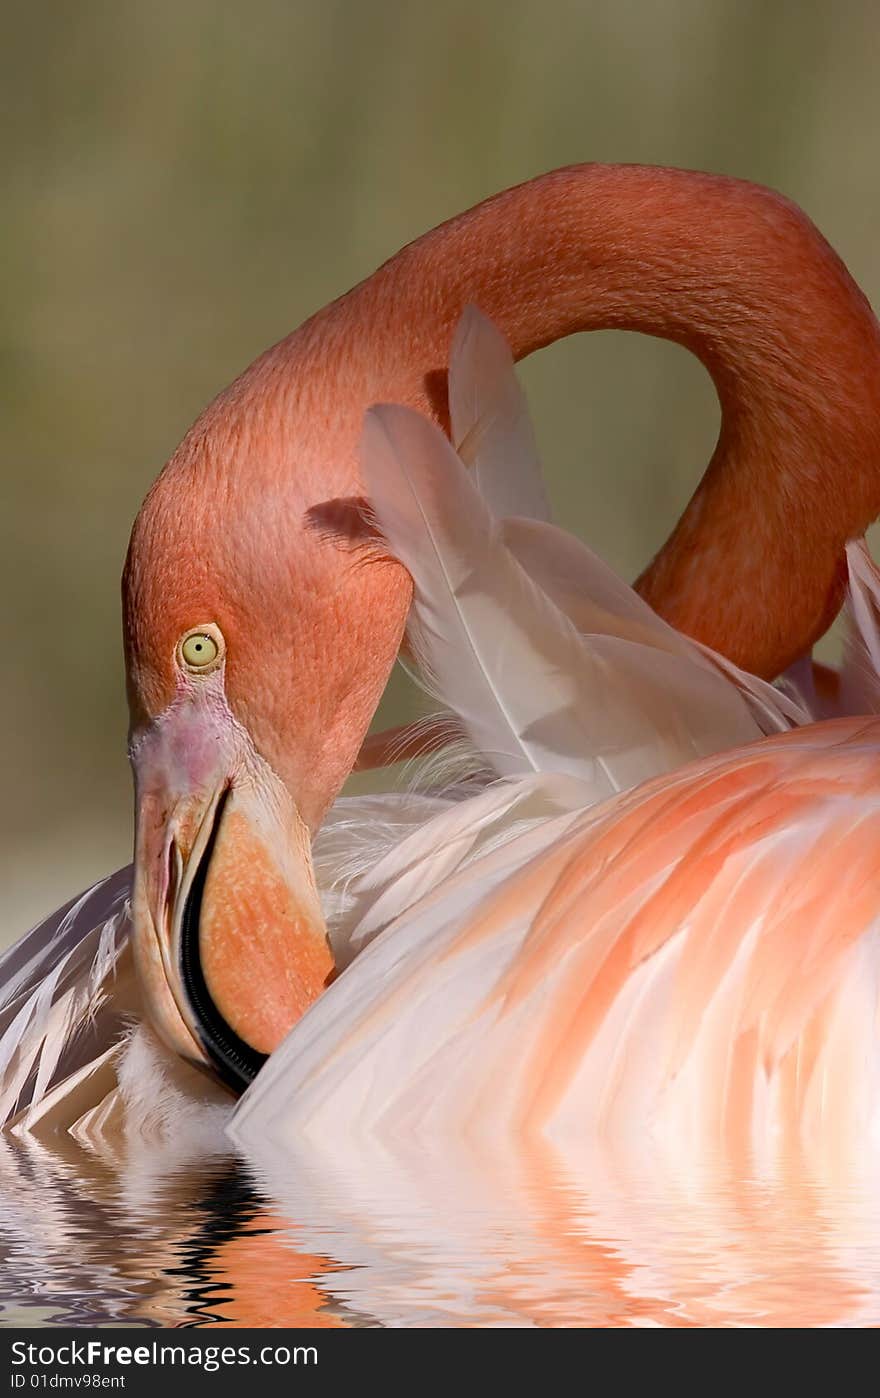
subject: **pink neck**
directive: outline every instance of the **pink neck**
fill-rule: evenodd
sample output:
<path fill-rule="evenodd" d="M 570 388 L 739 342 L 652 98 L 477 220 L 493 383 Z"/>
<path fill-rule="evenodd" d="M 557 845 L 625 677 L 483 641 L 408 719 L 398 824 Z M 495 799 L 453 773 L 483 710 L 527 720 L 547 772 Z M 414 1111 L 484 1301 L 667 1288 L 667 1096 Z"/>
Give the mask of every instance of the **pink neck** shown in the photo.
<path fill-rule="evenodd" d="M 474 302 L 497 323 L 520 358 L 570 333 L 599 328 L 631 329 L 673 340 L 692 349 L 713 376 L 723 412 L 719 441 L 703 480 L 669 541 L 639 580 L 639 590 L 672 623 L 765 677 L 778 673 L 823 633 L 841 602 L 842 548 L 880 513 L 880 331 L 869 306 L 832 250 L 805 216 L 780 195 L 743 182 L 695 173 L 640 167 L 587 165 L 560 170 L 498 195 L 421 238 L 262 357 L 203 414 L 170 464 L 172 506 L 176 472 L 197 473 L 212 513 L 205 527 L 216 535 L 223 508 L 231 577 L 237 585 L 252 542 L 234 536 L 240 522 L 261 511 L 265 519 L 307 522 L 300 537 L 291 536 L 290 584 L 271 584 L 285 621 L 294 616 L 295 686 L 271 719 L 274 732 L 301 731 L 303 715 L 315 711 L 313 736 L 301 739 L 303 769 L 319 774 L 307 803 L 317 819 L 351 766 L 392 664 L 411 595 L 408 575 L 398 566 L 353 571 L 333 543 L 309 533 L 316 515 L 334 516 L 334 503 L 361 494 L 356 452 L 365 410 L 376 401 L 408 402 L 447 423 L 445 372 L 452 332 L 464 306 Z M 242 639 L 242 712 L 250 716 L 252 680 L 247 632 Z M 291 612 L 288 587 L 311 605 Z M 161 487 L 151 508 L 160 517 Z M 154 610 L 168 609 L 163 593 Z"/>
<path fill-rule="evenodd" d="M 671 622 L 761 674 L 776 674 L 825 630 L 840 603 L 841 549 L 880 513 L 880 330 L 867 302 L 832 249 L 799 209 L 772 191 L 728 178 L 647 167 L 587 165 L 563 169 L 498 195 L 416 241 L 270 353 L 268 358 L 291 386 L 307 366 L 320 403 L 317 449 L 326 474 L 328 427 L 338 438 L 339 492 L 358 490 L 354 451 L 363 409 L 374 400 L 410 401 L 446 425 L 445 366 L 453 328 L 465 304 L 476 303 L 504 331 L 518 358 L 576 331 L 605 328 L 634 330 L 676 341 L 692 350 L 712 375 L 722 407 L 721 435 L 704 479 L 668 543 L 639 580 L 639 589 Z M 327 420 L 328 371 L 332 364 L 337 422 Z"/>

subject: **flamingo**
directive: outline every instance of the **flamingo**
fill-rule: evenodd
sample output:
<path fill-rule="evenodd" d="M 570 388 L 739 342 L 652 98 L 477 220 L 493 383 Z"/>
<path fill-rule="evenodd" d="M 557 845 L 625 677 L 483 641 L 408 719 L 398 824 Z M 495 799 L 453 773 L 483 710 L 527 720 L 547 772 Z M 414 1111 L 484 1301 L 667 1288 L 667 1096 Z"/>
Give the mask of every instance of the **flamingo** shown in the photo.
<path fill-rule="evenodd" d="M 497 196 L 426 235 L 258 360 L 205 411 L 157 480 L 135 522 L 124 578 L 124 629 L 137 819 L 134 865 L 31 934 L 6 957 L 0 1105 L 19 1131 L 70 1129 L 84 1140 L 129 1120 L 161 1126 L 195 1099 L 245 1148 L 340 1140 L 360 1132 L 620 1135 L 731 1141 L 797 1138 L 855 1148 L 876 1121 L 876 798 L 880 726 L 844 710 L 876 687 L 878 578 L 858 540 L 880 509 L 880 332 L 868 304 L 820 233 L 789 200 L 746 182 L 676 170 L 589 165 L 560 170 Z M 687 345 L 713 375 L 723 414 L 718 446 L 690 505 L 633 592 L 549 520 L 511 362 L 570 332 L 605 327 L 639 330 Z M 409 620 L 407 643 L 473 761 L 446 789 L 348 803 L 337 794 L 357 758 Z M 801 661 L 838 611 L 849 578 L 854 630 L 833 721 L 809 723 L 820 702 L 802 668 L 786 691 L 767 682 Z M 133 1013 L 146 1025 L 123 1042 L 119 1025 Z M 394 751 L 385 738 L 365 750 L 368 762 Z M 230 1120 L 225 1086 L 246 1091 Z"/>

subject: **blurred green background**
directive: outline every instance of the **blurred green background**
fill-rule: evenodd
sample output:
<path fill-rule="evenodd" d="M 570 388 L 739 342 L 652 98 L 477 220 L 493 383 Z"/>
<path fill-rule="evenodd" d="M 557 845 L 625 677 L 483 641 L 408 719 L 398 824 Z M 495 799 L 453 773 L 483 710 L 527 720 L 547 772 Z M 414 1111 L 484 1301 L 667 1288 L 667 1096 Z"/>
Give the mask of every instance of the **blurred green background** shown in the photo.
<path fill-rule="evenodd" d="M 875 304 L 880 300 L 880 171 L 878 163 L 880 4 L 771 0 L 254 0 L 246 5 L 214 0 L 60 0 L 5 8 L 0 77 L 5 207 L 2 230 L 2 683 L 0 687 L 0 941 L 129 856 L 132 805 L 126 761 L 118 582 L 131 522 L 151 480 L 202 406 L 258 353 L 417 234 L 500 188 L 560 164 L 589 159 L 667 163 L 733 173 L 776 186 L 800 202 L 829 237 Z M 711 453 L 718 420 L 712 388 L 701 367 L 673 345 L 604 333 L 557 345 L 523 367 L 556 508 L 625 575 L 634 575 L 668 533 Z"/>

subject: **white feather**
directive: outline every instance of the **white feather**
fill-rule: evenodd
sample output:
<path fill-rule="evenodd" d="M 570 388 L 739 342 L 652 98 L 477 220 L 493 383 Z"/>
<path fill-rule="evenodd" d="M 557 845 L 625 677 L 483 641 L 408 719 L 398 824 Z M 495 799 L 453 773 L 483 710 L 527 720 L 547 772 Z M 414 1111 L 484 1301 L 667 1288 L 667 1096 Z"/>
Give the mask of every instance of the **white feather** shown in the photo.
<path fill-rule="evenodd" d="M 314 839 L 312 852 L 314 869 L 336 964 L 345 965 L 353 958 L 349 940 L 358 898 L 356 891 L 359 881 L 382 864 L 388 853 L 406 842 L 411 835 L 452 804 L 451 800 L 427 794 L 405 793 L 385 793 L 338 798 Z"/>
<path fill-rule="evenodd" d="M 532 775 L 500 782 L 460 803 L 451 803 L 389 847 L 384 857 L 351 882 L 348 889 L 349 901 L 336 940 L 345 940 L 346 954 L 341 964 L 345 965 L 392 922 L 458 872 L 480 858 L 539 825 L 578 812 L 590 803 L 591 789 L 571 777 Z"/>
<path fill-rule="evenodd" d="M 221 1144 L 224 1127 L 234 1105 L 234 1099 L 228 1091 L 169 1051 L 156 1037 L 147 1024 L 140 1024 L 130 1036 L 119 1057 L 118 1076 L 118 1091 L 125 1108 L 125 1127 L 128 1135 L 143 1138 L 167 1138 L 179 1145 L 186 1139 L 191 1149 Z"/>
<path fill-rule="evenodd" d="M 513 515 L 550 520 L 550 508 L 525 395 L 516 377 L 512 353 L 502 334 L 482 312 L 472 305 L 463 312 L 452 343 L 448 375 L 449 406 L 452 437 L 461 460 L 472 469 L 477 487 L 498 519 Z"/>
<path fill-rule="evenodd" d="M 505 519 L 502 528 L 506 545 L 533 579 L 572 621 L 581 633 L 617 636 L 679 657 L 685 667 L 722 674 L 730 683 L 726 693 L 717 687 L 714 713 L 719 724 L 723 723 L 725 706 L 729 712 L 732 735 L 741 734 L 741 699 L 745 701 L 756 723 L 756 736 L 785 731 L 811 720 L 805 707 L 763 680 L 746 672 L 716 652 L 691 640 L 668 624 L 590 548 L 572 534 L 550 524 L 528 519 Z M 738 736 L 731 736 L 731 742 L 743 740 Z"/>
<path fill-rule="evenodd" d="M 845 714 L 880 713 L 880 576 L 868 550 L 867 543 L 864 539 L 849 543 L 846 550 L 849 584 L 846 604 L 847 628 L 840 687 L 840 712 Z"/>
<path fill-rule="evenodd" d="M 391 548 L 413 575 L 415 591 L 409 634 L 415 654 L 438 697 L 456 713 L 479 751 L 502 777 L 541 771 L 563 772 L 591 782 L 596 801 L 689 759 L 761 734 L 736 688 L 706 663 L 684 664 L 681 655 L 614 635 L 582 636 L 568 617 L 532 578 L 508 549 L 503 532 L 443 434 L 417 412 L 388 405 L 367 413 L 361 461 L 375 516 Z"/>
<path fill-rule="evenodd" d="M 123 909 L 130 894 L 132 868 L 126 867 L 97 882 L 72 901 L 49 915 L 0 955 L 0 1026 L 4 1022 L 11 1006 L 41 981 L 45 973 L 55 965 L 62 956 L 76 948 L 85 935 Z"/>
<path fill-rule="evenodd" d="M 816 675 L 811 655 L 801 656 L 786 672 L 779 682 L 813 721 L 839 717 L 880 713 L 880 575 L 864 538 L 849 542 L 846 549 L 848 585 L 844 608 L 845 625 L 843 655 L 836 692 L 824 692 L 817 686 Z"/>

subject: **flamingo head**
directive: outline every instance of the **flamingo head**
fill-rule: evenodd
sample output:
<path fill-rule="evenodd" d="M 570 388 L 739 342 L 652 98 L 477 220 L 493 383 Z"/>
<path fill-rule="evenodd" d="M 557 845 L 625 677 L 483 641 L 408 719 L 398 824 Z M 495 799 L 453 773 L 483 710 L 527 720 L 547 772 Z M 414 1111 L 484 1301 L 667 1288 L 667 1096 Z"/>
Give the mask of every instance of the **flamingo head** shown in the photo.
<path fill-rule="evenodd" d="M 286 431 L 259 437 L 241 426 L 254 420 L 227 403 L 194 430 L 152 488 L 134 526 L 123 582 L 125 643 L 136 803 L 135 875 L 132 905 L 134 954 L 150 1019 L 171 1049 L 236 1085 L 245 1084 L 331 978 L 333 964 L 310 858 L 310 838 L 351 769 L 399 647 L 409 600 L 407 575 L 370 537 L 351 495 L 356 412 L 317 441 L 304 432 L 298 461 Z"/>

